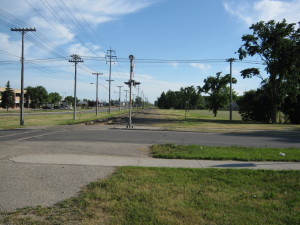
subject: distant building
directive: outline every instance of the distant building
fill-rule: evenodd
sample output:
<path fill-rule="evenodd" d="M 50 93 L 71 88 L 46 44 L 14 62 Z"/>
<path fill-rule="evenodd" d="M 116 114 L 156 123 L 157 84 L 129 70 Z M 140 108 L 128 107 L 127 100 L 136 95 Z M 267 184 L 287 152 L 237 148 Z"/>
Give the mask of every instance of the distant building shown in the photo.
<path fill-rule="evenodd" d="M 14 92 L 15 104 L 14 108 L 16 108 L 20 107 L 20 106 L 21 90 L 19 89 L 15 89 L 11 88 L 13 91 Z M 2 102 L 1 95 L 1 93 L 5 91 L 7 89 L 4 87 L 0 87 L 0 102 Z M 26 90 L 24 90 L 24 95 L 26 94 Z M 25 102 L 25 99 L 24 100 Z"/>

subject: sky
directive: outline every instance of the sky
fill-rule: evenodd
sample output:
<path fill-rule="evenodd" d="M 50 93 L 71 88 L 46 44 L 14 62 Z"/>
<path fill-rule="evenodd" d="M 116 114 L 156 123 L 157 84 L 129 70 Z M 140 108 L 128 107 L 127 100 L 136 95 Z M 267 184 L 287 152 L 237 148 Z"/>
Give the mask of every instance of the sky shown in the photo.
<path fill-rule="evenodd" d="M 122 95 L 121 99 L 125 101 L 125 90 L 130 89 L 123 83 L 128 81 L 130 68 L 129 55 L 135 55 L 134 80 L 141 82 L 140 86 L 133 89 L 133 94 L 146 97 L 152 103 L 160 96 L 162 92 L 170 90 L 175 91 L 188 86 L 202 86 L 204 79 L 219 72 L 226 76 L 230 71 L 229 63 L 225 59 L 232 58 L 239 58 L 236 52 L 242 44 L 241 37 L 245 34 L 251 34 L 249 27 L 256 22 L 273 20 L 280 21 L 284 18 L 290 23 L 299 23 L 300 0 L 62 0 L 0 0 L 0 86 L 4 87 L 9 80 L 12 88 L 20 89 L 21 53 L 21 33 L 9 30 L 13 28 L 36 28 L 36 32 L 26 32 L 25 37 L 25 59 L 24 86 L 44 86 L 48 92 L 58 92 L 62 97 L 74 95 L 74 63 L 69 62 L 73 53 L 79 55 L 83 61 L 77 65 L 77 98 L 82 99 L 96 100 L 96 76 L 91 73 L 99 72 L 104 74 L 99 77 L 99 100 L 108 102 L 108 94 L 109 64 L 106 59 L 107 50 L 113 50 L 114 61 L 111 66 L 111 77 L 113 81 L 111 85 L 111 99 L 118 99 L 120 87 Z M 268 77 L 261 63 L 253 64 L 261 61 L 259 57 L 246 58 L 254 63 L 246 63 L 238 60 L 234 62 L 232 67 L 233 75 L 238 81 L 233 87 L 234 91 L 241 95 L 246 91 L 257 88 L 261 85 L 259 78 L 243 79 L 240 74 L 241 70 L 251 67 L 257 67 L 262 69 L 262 76 Z"/>

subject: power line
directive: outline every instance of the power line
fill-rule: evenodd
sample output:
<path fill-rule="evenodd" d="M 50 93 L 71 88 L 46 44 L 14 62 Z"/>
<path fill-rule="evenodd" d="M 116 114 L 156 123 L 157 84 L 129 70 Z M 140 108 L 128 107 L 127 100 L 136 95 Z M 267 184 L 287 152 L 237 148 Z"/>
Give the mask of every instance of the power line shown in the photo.
<path fill-rule="evenodd" d="M 38 30 L 33 38 L 30 34 L 26 35 L 26 39 L 27 39 L 35 45 L 42 49 L 46 51 L 46 52 L 49 51 L 57 55 L 61 56 L 61 55 L 65 55 L 61 49 L 57 48 L 57 46 L 40 32 Z M 1 15 L 0 22 L 1 24 L 9 28 L 17 26 L 24 27 L 30 27 L 32 26 L 22 21 L 10 14 L 1 9 L 0 10 Z M 37 40 L 36 37 L 37 37 L 42 40 L 41 41 Z M 62 54 L 60 55 L 56 52 L 58 51 Z"/>
<path fill-rule="evenodd" d="M 76 5 L 73 0 L 69 0 L 72 4 L 77 12 L 85 23 L 86 25 L 87 23 L 87 27 L 91 30 L 94 35 L 95 39 L 96 37 L 98 41 L 100 39 L 98 34 L 96 34 L 95 30 L 91 27 L 90 23 L 86 21 L 85 17 L 82 15 L 80 11 Z M 106 44 L 104 42 L 103 45 L 106 49 L 108 48 Z"/>
<path fill-rule="evenodd" d="M 76 33 L 72 27 L 67 23 L 65 19 L 64 19 L 56 13 L 52 6 L 51 6 L 47 0 L 41 0 L 41 1 L 43 4 L 58 21 L 68 27 L 69 30 L 76 34 Z M 89 47 L 83 40 L 80 36 L 76 35 L 75 34 L 75 38 L 84 46 L 90 51 L 96 55 L 97 55 L 94 51 L 94 50 Z M 65 12 L 64 14 L 69 20 L 72 23 L 76 26 L 76 24 L 70 17 L 62 7 L 62 6 L 59 5 L 56 0 L 53 0 L 60 9 L 64 12 Z M 81 27 L 79 24 L 79 29 L 81 29 Z M 85 35 L 84 32 L 83 35 Z"/>

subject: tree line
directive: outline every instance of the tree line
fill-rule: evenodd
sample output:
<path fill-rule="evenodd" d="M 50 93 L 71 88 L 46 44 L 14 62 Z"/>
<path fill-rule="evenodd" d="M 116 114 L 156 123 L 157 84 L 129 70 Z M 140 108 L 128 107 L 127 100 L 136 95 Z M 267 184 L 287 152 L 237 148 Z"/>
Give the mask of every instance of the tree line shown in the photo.
<path fill-rule="evenodd" d="M 39 86 L 33 87 L 29 86 L 25 88 L 24 100 L 25 98 L 24 103 L 25 107 L 32 108 L 40 108 L 48 104 L 50 104 L 54 106 L 58 106 L 62 102 L 63 98 L 59 93 L 55 92 L 48 93 L 45 87 L 41 86 Z M 10 82 L 8 81 L 5 89 L 1 94 L 1 107 L 8 110 L 10 108 L 14 108 L 15 106 L 15 94 L 13 90 L 10 86 Z M 74 103 L 74 97 L 72 96 L 66 96 L 63 100 L 69 105 L 73 105 Z"/>
<path fill-rule="evenodd" d="M 216 118 L 218 110 L 226 108 L 228 106 L 230 97 L 230 90 L 227 86 L 230 82 L 230 75 L 221 76 L 221 72 L 217 72 L 216 76 L 211 76 L 204 80 L 204 86 L 199 86 L 196 88 L 193 86 L 182 88 L 178 91 L 172 91 L 170 90 L 166 93 L 163 92 L 156 102 L 156 104 L 159 108 L 168 109 L 174 108 L 175 109 L 208 109 L 212 111 Z M 232 82 L 236 84 L 236 79 L 232 77 Z M 233 99 L 236 99 L 236 95 L 237 94 L 233 93 Z M 209 96 L 202 96 L 201 93 L 205 93 Z"/>
<path fill-rule="evenodd" d="M 162 109 L 168 109 L 172 108 L 177 109 L 184 109 L 188 107 L 188 108 L 193 109 L 203 109 L 205 108 L 204 99 L 197 91 L 194 86 L 189 86 L 191 87 L 180 88 L 180 90 L 178 91 L 172 91 L 170 90 L 165 93 L 164 91 L 155 103 L 156 106 Z"/>
<path fill-rule="evenodd" d="M 48 93 L 45 87 L 41 86 L 31 87 L 33 86 L 29 86 L 25 88 L 24 102 L 24 106 L 28 108 L 40 108 L 44 106 L 50 105 L 55 107 L 59 107 L 62 102 L 69 106 L 74 106 L 74 96 L 66 96 L 64 99 L 59 93 L 55 92 Z M 15 107 L 15 94 L 13 90 L 10 86 L 10 82 L 8 81 L 5 89 L 1 94 L 1 102 L 0 107 L 7 109 Z M 142 102 L 142 98 L 138 96 L 133 101 L 133 105 L 136 107 L 149 106 L 148 100 Z M 82 102 L 88 107 L 96 107 L 96 100 L 83 99 Z M 111 105 L 119 105 L 119 100 L 111 100 Z M 77 104 L 81 101 L 77 98 L 76 102 Z"/>
<path fill-rule="evenodd" d="M 261 80 L 261 86 L 255 90 L 246 91 L 243 96 L 237 97 L 233 92 L 233 97 L 239 106 L 239 112 L 243 120 L 249 120 L 270 123 L 277 123 L 278 119 L 282 119 L 286 122 L 300 124 L 300 28 L 297 29 L 295 23 L 288 24 L 284 18 L 282 21 L 278 22 L 271 20 L 267 22 L 262 21 L 252 25 L 250 28 L 253 34 L 246 34 L 242 36 L 242 45 L 237 51 L 240 60 L 250 57 L 259 56 L 263 62 L 268 78 L 264 78 L 258 68 L 248 68 L 241 71 L 241 77 L 246 78 L 259 77 Z M 228 85 L 230 82 L 229 74 L 222 77 L 220 72 L 215 76 L 211 76 L 204 80 L 204 87 L 197 86 L 198 91 L 193 87 L 181 88 L 180 91 L 169 91 L 161 94 L 156 103 L 159 108 L 181 108 L 186 102 L 190 102 L 192 107 L 198 108 L 205 107 L 213 111 L 215 117 L 218 110 L 228 105 L 229 97 L 229 89 Z M 201 96 L 200 93 L 207 93 L 207 97 Z M 232 83 L 236 83 L 236 79 L 232 77 Z M 188 94 L 183 90 L 191 90 Z"/>

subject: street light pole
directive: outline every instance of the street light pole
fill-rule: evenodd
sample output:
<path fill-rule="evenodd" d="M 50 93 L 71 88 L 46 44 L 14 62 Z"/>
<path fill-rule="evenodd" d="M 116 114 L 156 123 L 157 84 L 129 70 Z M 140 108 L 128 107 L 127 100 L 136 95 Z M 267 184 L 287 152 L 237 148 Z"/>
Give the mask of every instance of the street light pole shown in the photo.
<path fill-rule="evenodd" d="M 103 73 L 92 73 L 92 75 L 96 75 L 96 116 L 98 116 L 98 107 L 99 103 L 98 96 L 98 77 L 99 75 L 103 75 Z"/>

